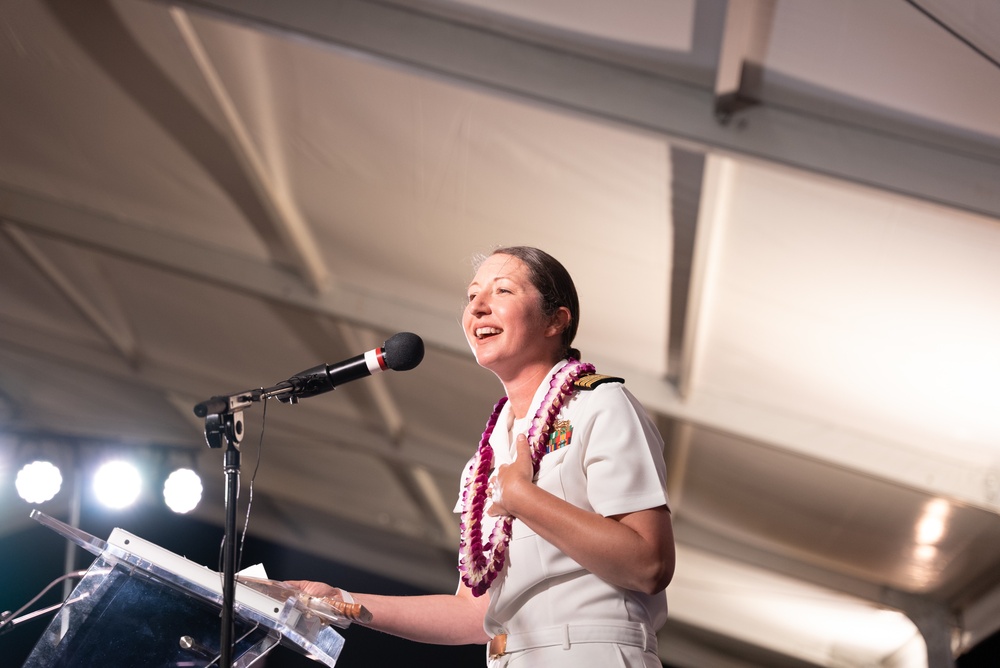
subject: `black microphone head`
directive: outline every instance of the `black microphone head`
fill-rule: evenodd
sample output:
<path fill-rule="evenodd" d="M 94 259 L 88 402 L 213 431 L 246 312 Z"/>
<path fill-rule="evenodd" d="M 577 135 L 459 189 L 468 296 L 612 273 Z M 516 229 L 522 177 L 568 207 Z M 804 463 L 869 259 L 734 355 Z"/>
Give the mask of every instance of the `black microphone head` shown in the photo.
<path fill-rule="evenodd" d="M 415 334 L 407 332 L 402 332 L 394 335 L 385 341 L 383 348 L 386 365 L 392 370 L 409 370 L 414 368 L 422 361 L 424 354 L 424 344 L 421 338 Z"/>

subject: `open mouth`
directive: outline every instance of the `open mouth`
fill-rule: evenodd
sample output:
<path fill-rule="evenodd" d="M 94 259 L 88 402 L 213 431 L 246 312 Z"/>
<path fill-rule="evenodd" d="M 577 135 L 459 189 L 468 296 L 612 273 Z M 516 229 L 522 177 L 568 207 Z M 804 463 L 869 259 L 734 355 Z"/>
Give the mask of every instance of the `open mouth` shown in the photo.
<path fill-rule="evenodd" d="M 480 340 L 483 340 L 502 333 L 503 330 L 493 327 L 481 327 L 475 329 L 474 333 L 476 338 Z"/>

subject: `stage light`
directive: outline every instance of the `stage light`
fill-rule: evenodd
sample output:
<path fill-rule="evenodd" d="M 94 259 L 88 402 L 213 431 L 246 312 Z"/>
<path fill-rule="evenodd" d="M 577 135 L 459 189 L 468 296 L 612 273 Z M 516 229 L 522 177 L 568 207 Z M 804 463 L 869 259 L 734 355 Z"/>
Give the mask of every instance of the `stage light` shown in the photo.
<path fill-rule="evenodd" d="M 165 481 L 163 492 L 165 502 L 170 509 L 177 513 L 183 514 L 193 510 L 198 504 L 202 497 L 203 488 L 201 480 L 196 472 L 188 468 L 180 468 L 173 471 Z"/>
<path fill-rule="evenodd" d="M 22 467 L 16 477 L 15 486 L 21 498 L 30 503 L 39 504 L 50 500 L 58 493 L 62 485 L 62 476 L 58 468 L 49 461 L 37 460 Z"/>
<path fill-rule="evenodd" d="M 141 477 L 136 467 L 130 463 L 122 460 L 113 460 L 104 464 L 96 471 L 93 481 L 95 495 L 100 502 L 109 508 L 118 509 L 126 508 L 136 501 L 141 493 L 142 485 Z"/>

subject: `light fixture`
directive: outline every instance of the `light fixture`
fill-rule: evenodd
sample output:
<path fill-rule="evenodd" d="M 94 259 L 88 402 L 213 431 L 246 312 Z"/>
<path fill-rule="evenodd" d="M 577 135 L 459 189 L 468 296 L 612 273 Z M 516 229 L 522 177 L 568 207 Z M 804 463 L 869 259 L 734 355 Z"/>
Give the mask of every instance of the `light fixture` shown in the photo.
<path fill-rule="evenodd" d="M 189 468 L 178 468 L 169 475 L 164 483 L 163 492 L 165 502 L 170 509 L 181 514 L 189 512 L 195 508 L 202 498 L 203 486 L 199 475 L 193 470 Z"/>
<path fill-rule="evenodd" d="M 915 538 L 918 545 L 932 546 L 939 544 L 946 532 L 951 513 L 951 507 L 947 500 L 941 499 L 932 499 L 925 504 L 922 515 L 919 519 L 915 528 Z"/>
<path fill-rule="evenodd" d="M 62 476 L 60 470 L 51 461 L 41 460 L 35 460 L 22 467 L 17 474 L 15 485 L 20 497 L 28 503 L 39 504 L 51 500 L 60 491 L 62 484 Z"/>
<path fill-rule="evenodd" d="M 93 490 L 98 500 L 107 507 L 115 509 L 123 509 L 133 504 L 138 498 L 142 489 L 142 481 L 138 469 L 132 464 L 123 460 L 112 460 L 103 464 L 95 473 L 93 480 Z"/>

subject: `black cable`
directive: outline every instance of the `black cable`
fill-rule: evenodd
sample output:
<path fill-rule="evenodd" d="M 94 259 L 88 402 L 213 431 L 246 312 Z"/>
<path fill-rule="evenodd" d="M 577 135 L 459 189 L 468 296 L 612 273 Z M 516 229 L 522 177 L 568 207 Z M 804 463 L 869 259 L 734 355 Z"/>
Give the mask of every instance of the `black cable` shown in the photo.
<path fill-rule="evenodd" d="M 254 483 L 260 467 L 262 448 L 266 422 L 266 416 L 268 400 L 268 396 L 262 396 L 261 400 L 263 405 L 260 435 L 258 444 L 257 457 L 253 473 L 251 477 L 248 493 L 248 501 L 244 526 L 237 550 L 236 567 L 236 572 L 239 573 L 246 536 L 248 531 L 251 509 L 253 501 L 253 491 Z M 225 535 L 219 545 L 218 569 L 221 579 L 224 568 L 223 564 L 225 545 Z M 232 500 L 233 503 L 238 503 L 238 494 L 236 499 Z"/>
<path fill-rule="evenodd" d="M 248 502 L 246 512 L 245 523 L 238 550 L 237 563 L 237 573 L 241 563 L 245 541 L 248 530 L 253 499 L 253 494 L 254 482 L 256 478 L 261 464 L 263 440 L 265 430 L 268 399 L 265 395 L 262 399 L 263 409 L 256 461 L 249 485 L 248 496 Z"/>
<path fill-rule="evenodd" d="M 933 22 L 946 31 L 1000 70 L 1000 62 L 977 46 L 970 40 L 951 27 L 941 19 L 919 4 L 914 0 L 904 0 L 909 4 L 923 14 Z"/>

